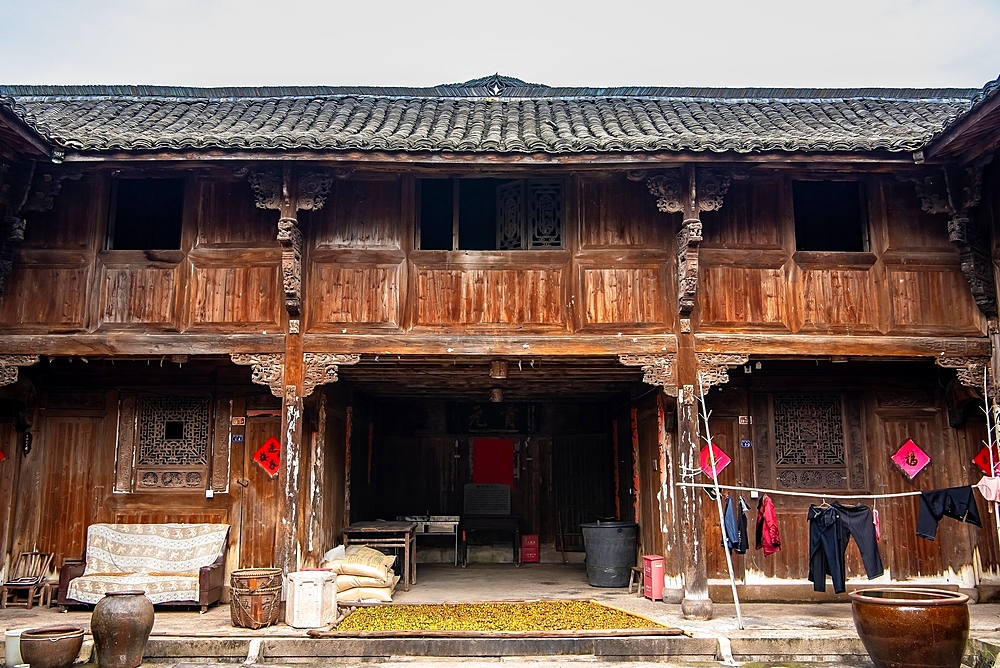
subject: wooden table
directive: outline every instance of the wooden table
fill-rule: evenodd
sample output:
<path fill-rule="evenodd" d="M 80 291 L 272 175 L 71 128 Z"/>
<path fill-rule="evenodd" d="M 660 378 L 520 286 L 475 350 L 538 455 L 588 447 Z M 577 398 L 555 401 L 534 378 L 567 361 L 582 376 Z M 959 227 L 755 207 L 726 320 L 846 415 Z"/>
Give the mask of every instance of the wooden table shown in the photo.
<path fill-rule="evenodd" d="M 416 541 L 415 537 L 417 524 L 413 522 L 403 521 L 365 521 L 352 524 L 343 530 L 344 545 L 353 544 L 363 545 L 378 549 L 382 547 L 403 548 L 404 564 L 402 575 L 404 591 L 408 591 L 411 583 L 416 585 Z"/>

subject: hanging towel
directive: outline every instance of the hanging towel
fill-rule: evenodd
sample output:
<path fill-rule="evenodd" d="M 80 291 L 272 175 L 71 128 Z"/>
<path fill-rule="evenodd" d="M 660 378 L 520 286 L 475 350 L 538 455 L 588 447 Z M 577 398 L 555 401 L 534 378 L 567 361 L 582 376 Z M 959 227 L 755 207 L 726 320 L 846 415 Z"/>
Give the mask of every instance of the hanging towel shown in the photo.
<path fill-rule="evenodd" d="M 963 486 L 920 492 L 920 507 L 918 516 L 916 534 L 921 537 L 931 540 L 935 539 L 939 520 L 943 517 L 948 517 L 982 527 L 982 523 L 972 490 L 972 485 Z"/>
<path fill-rule="evenodd" d="M 758 550 L 763 549 L 765 557 L 781 550 L 781 545 L 777 519 L 772 500 L 766 495 L 762 495 L 758 502 L 755 538 L 755 546 Z"/>
<path fill-rule="evenodd" d="M 1000 501 L 1000 477 L 983 477 L 976 486 L 978 490 L 987 501 L 994 502 Z"/>

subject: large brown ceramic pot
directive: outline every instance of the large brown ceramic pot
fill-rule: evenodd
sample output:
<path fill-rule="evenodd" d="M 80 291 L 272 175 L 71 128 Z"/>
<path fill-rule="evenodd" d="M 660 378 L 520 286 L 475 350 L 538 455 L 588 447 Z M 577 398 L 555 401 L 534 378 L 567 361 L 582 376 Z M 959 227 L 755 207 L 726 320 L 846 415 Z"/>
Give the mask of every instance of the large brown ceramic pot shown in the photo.
<path fill-rule="evenodd" d="M 94 638 L 99 668 L 136 668 L 142 663 L 143 655 L 154 621 L 153 605 L 141 590 L 131 591 L 109 592 L 96 605 L 91 618 L 91 628 Z"/>
<path fill-rule="evenodd" d="M 863 645 L 877 668 L 959 668 L 965 650 L 970 624 L 967 595 L 949 591 L 928 589 L 872 588 L 850 593 L 854 623 Z"/>
<path fill-rule="evenodd" d="M 68 668 L 78 656 L 83 643 L 84 629 L 80 627 L 65 625 L 30 629 L 23 631 L 20 636 L 20 651 L 23 662 L 31 665 L 32 668 Z"/>

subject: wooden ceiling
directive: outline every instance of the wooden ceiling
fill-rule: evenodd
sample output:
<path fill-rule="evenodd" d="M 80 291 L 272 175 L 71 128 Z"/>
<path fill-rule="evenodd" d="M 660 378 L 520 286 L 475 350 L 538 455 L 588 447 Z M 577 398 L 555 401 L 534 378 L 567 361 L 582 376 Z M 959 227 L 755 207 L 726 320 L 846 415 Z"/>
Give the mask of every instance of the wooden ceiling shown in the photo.
<path fill-rule="evenodd" d="M 547 358 L 507 360 L 507 378 L 491 378 L 491 359 L 475 358 L 447 358 L 363 356 L 359 364 L 339 367 L 340 380 L 374 397 L 432 397 L 438 399 L 487 401 L 493 388 L 503 389 L 503 401 L 578 399 L 601 399 L 638 389 L 652 389 L 642 385 L 642 369 L 622 365 L 614 358 Z"/>

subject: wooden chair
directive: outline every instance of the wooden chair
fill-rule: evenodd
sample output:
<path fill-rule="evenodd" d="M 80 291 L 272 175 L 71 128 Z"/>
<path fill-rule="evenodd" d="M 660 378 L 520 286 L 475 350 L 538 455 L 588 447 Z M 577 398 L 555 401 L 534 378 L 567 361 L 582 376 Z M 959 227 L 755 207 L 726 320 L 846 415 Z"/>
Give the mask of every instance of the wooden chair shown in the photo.
<path fill-rule="evenodd" d="M 8 604 L 8 596 L 13 595 L 12 605 L 22 605 L 18 601 L 18 592 L 26 592 L 27 598 L 23 603 L 27 609 L 31 608 L 37 596 L 39 605 L 43 605 L 49 592 L 47 584 L 48 571 L 53 557 L 51 553 L 29 552 L 23 552 L 17 559 L 11 571 L 10 578 L 0 586 L 0 609 L 5 609 Z"/>

